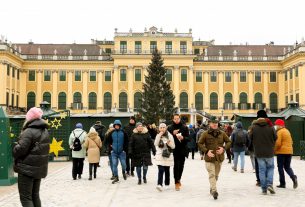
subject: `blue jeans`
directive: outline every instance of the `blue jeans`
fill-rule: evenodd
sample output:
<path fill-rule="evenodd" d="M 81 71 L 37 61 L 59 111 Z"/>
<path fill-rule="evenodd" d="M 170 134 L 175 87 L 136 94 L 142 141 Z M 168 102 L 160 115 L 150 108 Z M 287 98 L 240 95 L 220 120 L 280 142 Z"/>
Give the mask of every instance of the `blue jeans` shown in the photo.
<path fill-rule="evenodd" d="M 257 160 L 259 168 L 259 176 L 262 190 L 264 191 L 268 189 L 266 188 L 273 185 L 274 165 L 274 159 L 273 157 L 271 158 L 257 158 Z"/>
<path fill-rule="evenodd" d="M 240 156 L 241 164 L 241 169 L 244 170 L 245 162 L 245 151 L 241 151 L 243 152 L 233 152 L 234 156 L 234 161 L 233 159 L 234 167 L 235 168 L 237 168 L 238 161 L 238 157 Z"/>
<path fill-rule="evenodd" d="M 118 177 L 118 161 L 119 159 L 122 167 L 123 174 L 124 172 L 125 174 L 126 166 L 126 153 L 124 151 L 120 153 L 114 153 L 112 150 L 111 154 L 112 160 L 112 168 L 114 176 Z"/>
<path fill-rule="evenodd" d="M 148 166 L 142 165 L 144 166 L 139 167 L 136 167 L 136 170 L 139 181 L 142 177 L 141 173 L 142 169 L 141 171 L 142 167 L 143 167 L 143 179 L 146 179 L 147 172 L 148 170 Z"/>

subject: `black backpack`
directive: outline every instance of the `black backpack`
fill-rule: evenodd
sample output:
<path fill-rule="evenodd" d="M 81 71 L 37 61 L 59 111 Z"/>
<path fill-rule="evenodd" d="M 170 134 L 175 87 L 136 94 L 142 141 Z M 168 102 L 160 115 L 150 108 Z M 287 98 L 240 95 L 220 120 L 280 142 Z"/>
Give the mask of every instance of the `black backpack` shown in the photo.
<path fill-rule="evenodd" d="M 243 130 L 238 130 L 236 134 L 234 145 L 235 143 L 236 145 L 241 147 L 245 145 L 246 143 L 245 134 Z"/>
<path fill-rule="evenodd" d="M 80 151 L 82 149 L 82 145 L 80 139 L 79 138 L 83 133 L 85 131 L 81 131 L 83 132 L 77 137 L 75 135 L 74 130 L 73 133 L 75 138 L 73 142 L 73 151 Z"/>

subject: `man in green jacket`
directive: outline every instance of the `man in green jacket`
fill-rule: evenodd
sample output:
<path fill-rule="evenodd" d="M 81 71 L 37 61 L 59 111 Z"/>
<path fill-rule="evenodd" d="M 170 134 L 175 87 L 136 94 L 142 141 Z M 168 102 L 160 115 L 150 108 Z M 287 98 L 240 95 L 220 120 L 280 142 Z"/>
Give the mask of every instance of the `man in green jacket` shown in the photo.
<path fill-rule="evenodd" d="M 218 121 L 215 116 L 210 118 L 209 123 L 209 128 L 207 131 L 203 132 L 198 142 L 199 148 L 204 152 L 205 156 L 204 158 L 206 163 L 206 168 L 208 172 L 209 176 L 210 188 L 210 192 L 215 200 L 218 198 L 218 194 L 217 190 L 216 185 L 219 175 L 221 168 L 222 163 L 224 160 L 224 152 L 231 147 L 231 141 L 225 132 L 221 131 L 218 127 Z"/>

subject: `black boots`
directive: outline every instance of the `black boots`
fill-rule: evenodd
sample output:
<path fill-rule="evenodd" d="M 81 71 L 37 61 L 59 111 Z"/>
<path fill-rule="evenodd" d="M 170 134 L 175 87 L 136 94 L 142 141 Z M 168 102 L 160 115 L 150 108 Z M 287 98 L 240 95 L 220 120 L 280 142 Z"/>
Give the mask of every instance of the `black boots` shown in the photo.
<path fill-rule="evenodd" d="M 146 184 L 147 183 L 147 179 L 145 178 L 143 178 L 143 182 Z"/>
<path fill-rule="evenodd" d="M 78 177 L 78 179 L 81 179 L 81 174 L 79 174 Z"/>
<path fill-rule="evenodd" d="M 127 180 L 127 176 L 126 173 L 123 173 L 123 176 L 124 180 Z"/>
<path fill-rule="evenodd" d="M 138 179 L 138 185 L 141 185 L 142 183 L 141 179 Z"/>
<path fill-rule="evenodd" d="M 216 200 L 218 199 L 218 193 L 219 192 L 215 191 L 211 193 L 213 194 L 212 195 L 215 201 Z"/>
<path fill-rule="evenodd" d="M 112 182 L 112 184 L 115 184 L 119 182 L 119 178 L 116 176 L 115 176 Z"/>
<path fill-rule="evenodd" d="M 89 178 L 89 180 L 92 180 L 92 175 L 90 175 Z"/>
<path fill-rule="evenodd" d="M 298 186 L 297 176 L 295 175 L 296 176 L 292 179 L 293 181 L 293 187 L 295 190 Z"/>

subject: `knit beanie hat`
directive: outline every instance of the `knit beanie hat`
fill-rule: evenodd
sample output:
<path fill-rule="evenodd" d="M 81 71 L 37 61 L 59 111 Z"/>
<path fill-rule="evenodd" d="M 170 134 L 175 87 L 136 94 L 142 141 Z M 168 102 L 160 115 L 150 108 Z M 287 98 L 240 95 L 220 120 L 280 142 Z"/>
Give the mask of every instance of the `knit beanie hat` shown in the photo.
<path fill-rule="evenodd" d="M 94 127 L 93 127 L 91 127 L 89 131 L 89 133 L 97 132 L 96 131 Z"/>
<path fill-rule="evenodd" d="M 140 122 L 137 122 L 136 124 L 136 128 L 137 127 L 141 125 L 144 125 Z"/>
<path fill-rule="evenodd" d="M 275 121 L 275 125 L 276 125 L 280 126 L 285 127 L 285 123 L 284 120 L 280 119 L 278 119 Z"/>
<path fill-rule="evenodd" d="M 265 110 L 259 110 L 257 113 L 257 118 L 268 118 L 267 114 Z"/>
<path fill-rule="evenodd" d="M 160 123 L 159 126 L 159 128 L 165 127 L 166 129 L 166 124 L 164 123 Z"/>
<path fill-rule="evenodd" d="M 26 117 L 26 121 L 31 121 L 37 119 L 41 119 L 43 114 L 43 112 L 40 108 L 34 107 L 32 108 L 27 112 Z"/>
<path fill-rule="evenodd" d="M 77 123 L 75 127 L 76 128 L 84 129 L 83 128 L 83 127 L 82 123 Z"/>

